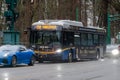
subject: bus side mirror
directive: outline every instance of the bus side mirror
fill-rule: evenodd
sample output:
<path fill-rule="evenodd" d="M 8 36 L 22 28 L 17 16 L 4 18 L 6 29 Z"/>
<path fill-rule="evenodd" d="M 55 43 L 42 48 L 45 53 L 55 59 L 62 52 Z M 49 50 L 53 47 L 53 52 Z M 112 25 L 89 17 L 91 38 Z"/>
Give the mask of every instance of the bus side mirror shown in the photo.
<path fill-rule="evenodd" d="M 24 34 L 27 34 L 29 32 L 26 30 L 24 30 Z"/>

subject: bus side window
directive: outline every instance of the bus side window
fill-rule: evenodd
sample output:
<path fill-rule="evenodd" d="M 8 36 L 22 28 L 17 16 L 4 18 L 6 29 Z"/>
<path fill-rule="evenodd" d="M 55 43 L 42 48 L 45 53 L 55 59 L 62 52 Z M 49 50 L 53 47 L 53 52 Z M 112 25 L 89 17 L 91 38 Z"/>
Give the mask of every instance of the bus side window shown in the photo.
<path fill-rule="evenodd" d="M 94 36 L 94 44 L 97 45 L 98 45 L 98 35 L 94 34 L 93 38 Z"/>
<path fill-rule="evenodd" d="M 63 37 L 63 45 L 67 45 L 67 37 L 64 31 L 63 35 L 62 39 Z"/>
<path fill-rule="evenodd" d="M 88 34 L 88 44 L 89 46 L 93 45 L 93 38 L 92 34 Z"/>
<path fill-rule="evenodd" d="M 80 34 L 75 34 L 74 37 L 74 45 L 76 46 L 80 46 Z"/>
<path fill-rule="evenodd" d="M 87 40 L 87 34 L 86 33 L 82 33 L 81 36 L 81 45 L 86 46 L 88 45 Z"/>
<path fill-rule="evenodd" d="M 104 44 L 105 40 L 103 35 L 100 35 L 99 38 L 99 42 L 102 46 Z"/>
<path fill-rule="evenodd" d="M 63 44 L 66 46 L 70 46 L 70 44 L 73 44 L 74 46 L 74 33 L 72 32 L 64 32 L 63 35 Z"/>

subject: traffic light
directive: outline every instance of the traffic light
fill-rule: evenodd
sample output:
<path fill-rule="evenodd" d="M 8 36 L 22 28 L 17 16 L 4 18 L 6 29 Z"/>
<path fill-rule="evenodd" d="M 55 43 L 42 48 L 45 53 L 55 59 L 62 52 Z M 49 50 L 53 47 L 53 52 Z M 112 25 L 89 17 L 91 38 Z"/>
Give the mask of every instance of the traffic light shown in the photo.
<path fill-rule="evenodd" d="M 17 0 L 5 0 L 6 4 L 17 4 Z"/>
<path fill-rule="evenodd" d="M 19 42 L 19 34 L 18 33 L 20 32 L 16 32 L 14 28 L 15 27 L 14 24 L 18 16 L 18 12 L 17 14 L 15 7 L 16 9 L 17 1 L 19 0 L 4 0 L 7 6 L 5 7 L 7 7 L 7 11 L 4 12 L 4 14 L 6 21 L 7 30 L 4 31 L 3 40 L 4 43 L 7 44 L 8 44 L 8 42 L 12 44 L 15 44 Z M 10 36 L 11 37 L 6 37 L 6 36 Z"/>
<path fill-rule="evenodd" d="M 17 4 L 17 0 L 5 0 L 5 1 L 7 5 L 7 9 L 8 7 L 7 11 L 4 12 L 4 16 L 6 17 L 6 22 L 9 26 L 10 27 L 12 28 L 10 29 L 14 29 L 14 24 L 18 16 L 18 14 L 15 10 L 15 8 Z"/>
<path fill-rule="evenodd" d="M 12 20 L 14 16 L 12 11 L 9 10 L 4 12 L 4 16 L 6 17 L 6 23 L 8 24 L 9 22 L 9 25 Z"/>
<path fill-rule="evenodd" d="M 10 17 L 8 16 L 13 17 L 13 12 L 10 10 L 6 11 L 4 13 L 5 18 L 6 17 Z"/>
<path fill-rule="evenodd" d="M 6 4 L 11 4 L 11 0 L 5 0 Z"/>
<path fill-rule="evenodd" d="M 10 8 L 10 10 L 14 10 L 14 8 L 15 8 L 17 4 L 17 0 L 5 0 L 6 3 L 9 11 Z"/>

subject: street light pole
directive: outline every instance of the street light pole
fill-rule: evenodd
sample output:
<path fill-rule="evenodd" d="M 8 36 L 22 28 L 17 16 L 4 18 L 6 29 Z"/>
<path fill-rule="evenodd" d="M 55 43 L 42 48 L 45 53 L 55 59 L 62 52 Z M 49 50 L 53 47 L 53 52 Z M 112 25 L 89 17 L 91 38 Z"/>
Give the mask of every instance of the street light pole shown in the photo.
<path fill-rule="evenodd" d="M 48 17 L 48 15 L 47 12 L 48 14 L 47 9 L 47 4 L 48 6 L 47 0 L 45 0 L 45 12 L 44 16 L 46 20 Z"/>
<path fill-rule="evenodd" d="M 107 31 L 107 44 L 110 44 L 111 42 L 111 36 L 110 35 L 111 31 L 110 27 L 111 29 L 110 24 L 110 14 L 108 12 L 107 17 L 107 26 L 108 24 Z"/>
<path fill-rule="evenodd" d="M 19 42 L 19 32 L 16 32 L 14 29 L 15 25 L 14 27 L 14 24 L 18 16 L 18 12 L 17 14 L 15 10 L 17 3 L 18 0 L 5 0 L 5 1 L 7 5 L 7 9 L 8 7 L 7 11 L 4 12 L 4 15 L 6 19 L 6 24 L 8 25 L 9 29 L 5 31 L 4 30 L 3 43 L 5 44 L 9 44 L 7 43 L 11 44 L 15 44 Z"/>
<path fill-rule="evenodd" d="M 111 42 L 111 34 L 110 36 L 111 32 L 111 24 L 110 26 L 111 22 L 111 21 L 120 20 L 120 14 L 114 15 L 110 15 L 108 12 L 107 17 L 107 26 L 108 24 L 107 31 L 107 44 L 110 44 Z"/>
<path fill-rule="evenodd" d="M 78 4 L 79 6 L 79 0 L 77 0 L 76 7 L 76 21 L 79 21 L 79 9 Z"/>

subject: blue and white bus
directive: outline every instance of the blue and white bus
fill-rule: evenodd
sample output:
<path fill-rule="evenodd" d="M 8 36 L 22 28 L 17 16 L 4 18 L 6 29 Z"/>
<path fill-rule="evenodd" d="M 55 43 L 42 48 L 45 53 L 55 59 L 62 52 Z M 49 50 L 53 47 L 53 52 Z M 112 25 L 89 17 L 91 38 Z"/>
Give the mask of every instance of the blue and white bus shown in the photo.
<path fill-rule="evenodd" d="M 105 29 L 93 27 L 84 27 L 82 23 L 82 22 L 67 20 L 40 20 L 40 21 L 33 23 L 30 30 L 30 46 L 35 49 L 34 50 L 37 56 L 37 60 L 40 62 L 47 61 L 66 61 L 71 62 L 76 60 L 87 59 L 98 59 L 104 56 L 105 44 L 105 39 L 106 33 Z"/>

